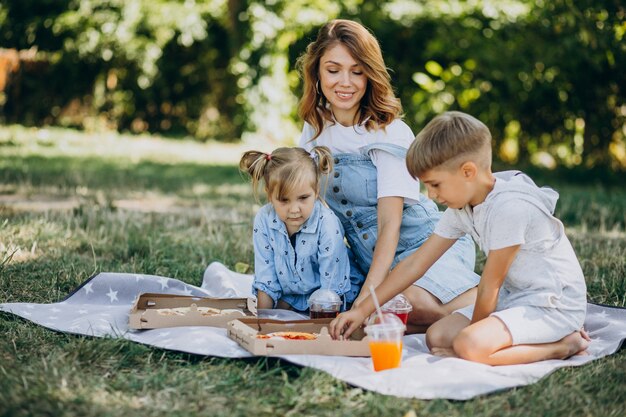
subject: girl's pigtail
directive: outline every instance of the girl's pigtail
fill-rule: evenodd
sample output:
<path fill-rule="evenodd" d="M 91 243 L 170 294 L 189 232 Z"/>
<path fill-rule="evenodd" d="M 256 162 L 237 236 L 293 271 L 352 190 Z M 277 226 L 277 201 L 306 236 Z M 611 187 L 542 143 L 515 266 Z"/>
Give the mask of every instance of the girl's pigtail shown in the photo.
<path fill-rule="evenodd" d="M 317 157 L 312 159 L 316 162 L 317 168 L 317 176 L 319 187 L 318 194 L 321 201 L 323 202 L 325 201 L 323 196 L 325 195 L 328 184 L 329 178 L 328 174 L 333 170 L 333 161 L 332 154 L 329 148 L 325 146 L 314 146 L 311 151 L 311 155 L 315 155 Z M 324 175 L 324 183 L 319 185 L 319 180 L 323 173 Z"/>
<path fill-rule="evenodd" d="M 320 174 L 326 174 L 330 173 L 333 169 L 333 160 L 331 152 L 329 148 L 325 146 L 316 146 L 312 148 L 311 153 L 315 155 L 316 157 L 318 169 Z"/>
<path fill-rule="evenodd" d="M 248 151 L 243 154 L 239 164 L 239 169 L 247 174 L 251 177 L 254 197 L 259 202 L 258 193 L 258 188 L 264 177 L 266 167 L 268 162 L 271 158 L 271 156 L 265 153 L 257 151 Z"/>

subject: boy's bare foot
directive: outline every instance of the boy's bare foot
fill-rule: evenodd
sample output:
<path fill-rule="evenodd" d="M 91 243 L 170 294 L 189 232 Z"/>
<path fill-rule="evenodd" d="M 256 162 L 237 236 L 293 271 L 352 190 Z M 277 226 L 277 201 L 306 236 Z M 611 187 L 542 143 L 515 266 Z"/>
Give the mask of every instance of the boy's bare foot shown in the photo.
<path fill-rule="evenodd" d="M 433 347 L 431 350 L 431 353 L 436 356 L 443 357 L 453 357 L 458 358 L 458 355 L 456 354 L 452 348 Z"/>
<path fill-rule="evenodd" d="M 584 328 L 583 326 L 580 331 L 581 336 L 586 340 L 590 342 L 591 340 L 590 336 L 588 334 Z"/>
<path fill-rule="evenodd" d="M 572 356 L 577 355 L 588 355 L 587 349 L 591 340 L 585 330 L 583 328 L 579 331 L 571 334 L 560 340 L 566 345 L 567 351 L 563 358 L 566 359 Z"/>

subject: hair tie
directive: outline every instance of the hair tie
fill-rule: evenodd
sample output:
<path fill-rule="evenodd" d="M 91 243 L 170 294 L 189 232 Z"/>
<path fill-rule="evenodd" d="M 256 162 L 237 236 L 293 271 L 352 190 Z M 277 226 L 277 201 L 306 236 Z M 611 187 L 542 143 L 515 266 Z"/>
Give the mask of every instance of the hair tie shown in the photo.
<path fill-rule="evenodd" d="M 271 154 L 267 153 L 269 154 L 266 154 L 266 160 L 269 161 L 273 158 L 272 157 Z"/>
<path fill-rule="evenodd" d="M 317 161 L 318 157 L 318 154 L 314 151 L 313 150 L 309 152 L 309 156 L 315 161 Z"/>

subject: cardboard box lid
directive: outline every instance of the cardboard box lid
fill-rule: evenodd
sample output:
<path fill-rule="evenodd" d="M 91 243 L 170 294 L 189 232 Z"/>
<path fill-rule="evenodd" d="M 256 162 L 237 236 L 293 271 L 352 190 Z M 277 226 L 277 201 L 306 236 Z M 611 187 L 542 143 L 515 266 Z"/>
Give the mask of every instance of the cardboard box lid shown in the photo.
<path fill-rule="evenodd" d="M 225 328 L 229 320 L 257 315 L 256 300 L 252 298 L 237 298 L 225 299 L 154 293 L 144 293 L 138 297 L 130 311 L 129 318 L 129 327 L 133 329 L 148 329 L 185 326 L 209 326 Z M 176 307 L 190 307 L 190 311 L 184 315 L 162 315 L 156 310 Z M 207 316 L 198 311 L 197 307 L 210 307 L 218 309 L 239 310 L 213 316 Z"/>
<path fill-rule="evenodd" d="M 242 318 L 231 321 L 228 325 L 228 336 L 254 355 L 267 356 L 294 354 L 308 354 L 350 356 L 370 356 L 368 340 L 363 330 L 359 329 L 354 333 L 349 340 L 333 340 L 329 334 L 328 327 L 332 319 L 323 319 L 283 321 L 269 319 L 249 318 Z M 257 338 L 257 334 L 267 334 L 279 331 L 294 331 L 312 333 L 317 333 L 318 337 L 314 340 L 289 340 L 277 338 L 263 339 Z"/>

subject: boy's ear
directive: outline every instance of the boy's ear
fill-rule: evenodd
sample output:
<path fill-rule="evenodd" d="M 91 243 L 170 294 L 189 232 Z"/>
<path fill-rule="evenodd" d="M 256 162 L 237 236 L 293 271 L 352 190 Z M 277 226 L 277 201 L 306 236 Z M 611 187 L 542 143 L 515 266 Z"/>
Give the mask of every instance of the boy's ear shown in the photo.
<path fill-rule="evenodd" d="M 468 161 L 464 163 L 463 163 L 461 167 L 461 173 L 466 180 L 470 180 L 474 179 L 477 175 L 478 173 L 478 169 L 477 165 L 473 162 L 472 161 Z"/>

